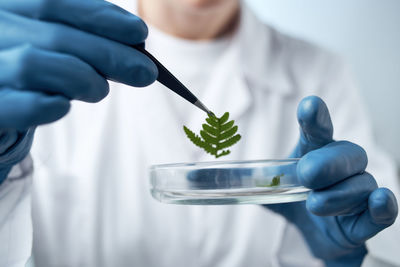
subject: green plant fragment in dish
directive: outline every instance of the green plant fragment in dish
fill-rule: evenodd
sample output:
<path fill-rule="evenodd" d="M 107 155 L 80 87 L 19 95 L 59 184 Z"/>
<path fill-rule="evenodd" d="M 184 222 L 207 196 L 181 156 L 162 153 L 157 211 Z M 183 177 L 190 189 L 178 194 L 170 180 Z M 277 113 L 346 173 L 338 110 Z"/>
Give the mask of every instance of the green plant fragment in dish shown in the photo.
<path fill-rule="evenodd" d="M 281 177 L 285 176 L 284 175 L 283 172 L 282 174 L 274 176 L 272 179 L 271 183 L 265 184 L 261 183 L 257 183 L 256 186 L 259 187 L 271 187 L 278 186 L 280 185 L 280 181 Z"/>

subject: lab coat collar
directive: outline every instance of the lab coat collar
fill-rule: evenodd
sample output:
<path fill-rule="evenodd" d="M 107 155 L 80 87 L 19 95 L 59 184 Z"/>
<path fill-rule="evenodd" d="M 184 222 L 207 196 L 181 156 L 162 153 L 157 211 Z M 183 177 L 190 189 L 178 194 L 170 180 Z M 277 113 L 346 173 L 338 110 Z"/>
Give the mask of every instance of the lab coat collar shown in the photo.
<path fill-rule="evenodd" d="M 231 118 L 238 119 L 251 107 L 253 100 L 253 96 L 251 90 L 263 90 L 285 95 L 291 93 L 293 87 L 290 83 L 290 78 L 285 63 L 283 50 L 275 36 L 273 29 L 269 28 L 256 17 L 247 5 L 241 2 L 241 14 L 239 27 L 232 41 L 232 44 L 219 60 L 215 67 L 217 75 L 212 75 L 206 91 L 201 97 L 201 101 L 209 108 L 218 115 L 222 115 L 225 111 L 229 111 Z M 198 125 L 198 122 L 204 120 L 204 114 L 195 109 L 193 112 L 188 112 L 190 124 Z M 121 1 L 122 6 L 137 15 L 137 1 Z M 254 36 L 258 36 L 257 40 L 254 40 Z"/>
<path fill-rule="evenodd" d="M 238 31 L 239 53 L 239 66 L 241 66 L 240 77 L 246 81 L 236 81 L 246 87 L 250 86 L 254 90 L 259 89 L 281 94 L 286 95 L 293 92 L 294 85 L 292 81 L 290 68 L 286 59 L 286 54 L 282 42 L 279 41 L 279 37 L 274 29 L 261 22 L 245 3 L 241 1 L 241 19 Z M 135 14 L 137 14 L 137 0 L 130 1 L 114 0 L 117 4 Z M 238 94 L 245 94 L 244 90 L 236 90 L 242 92 Z M 255 41 L 254 36 L 259 36 Z"/>
<path fill-rule="evenodd" d="M 231 45 L 217 64 L 215 74 L 211 79 L 202 100 L 207 106 L 217 114 L 221 115 L 226 111 L 230 112 L 231 118 L 240 119 L 252 105 L 254 100 L 252 91 L 257 90 L 261 90 L 282 95 L 288 95 L 292 93 L 294 86 L 291 81 L 290 73 L 289 69 L 286 65 L 285 55 L 280 43 L 276 38 L 275 31 L 261 22 L 245 4 L 242 3 L 240 23 Z M 191 121 L 198 123 L 198 118 L 195 116 Z M 259 36 L 258 40 L 254 40 L 254 36 Z"/>
<path fill-rule="evenodd" d="M 292 93 L 294 86 L 292 82 L 290 68 L 286 59 L 285 46 L 280 42 L 275 30 L 261 22 L 249 7 L 243 2 L 241 12 L 241 20 L 239 28 L 240 57 L 242 72 L 245 79 L 251 82 L 251 88 L 255 90 L 259 89 L 281 94 L 286 95 Z M 259 36 L 255 40 L 254 36 Z"/>
<path fill-rule="evenodd" d="M 247 84 L 239 67 L 239 59 L 237 51 L 238 49 L 238 41 L 233 40 L 229 48 L 224 53 L 222 57 L 217 62 L 212 75 L 208 83 L 206 91 L 204 95 L 204 99 L 209 107 L 218 116 L 222 115 L 224 112 L 229 111 L 232 118 L 238 118 L 245 112 L 252 102 L 252 98 Z"/>
<path fill-rule="evenodd" d="M 273 30 L 260 21 L 246 5 L 242 3 L 240 23 L 238 30 L 233 39 L 232 44 L 218 63 L 216 68 L 218 75 L 214 75 L 211 80 L 204 98 L 205 103 L 217 114 L 221 114 L 229 110 L 232 118 L 239 119 L 251 106 L 254 100 L 252 90 L 262 90 L 283 95 L 287 95 L 293 92 L 294 86 L 291 81 L 290 74 L 286 65 L 285 55 L 279 41 L 275 40 L 276 36 Z M 258 40 L 254 40 L 254 36 L 259 36 Z"/>

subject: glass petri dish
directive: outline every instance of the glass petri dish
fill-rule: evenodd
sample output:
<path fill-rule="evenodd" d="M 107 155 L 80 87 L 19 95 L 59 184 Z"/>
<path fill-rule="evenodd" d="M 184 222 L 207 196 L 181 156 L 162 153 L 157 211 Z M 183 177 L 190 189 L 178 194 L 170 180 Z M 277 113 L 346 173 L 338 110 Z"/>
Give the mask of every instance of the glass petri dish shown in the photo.
<path fill-rule="evenodd" d="M 267 159 L 265 160 L 200 162 L 154 165 L 150 167 L 151 195 L 160 202 L 177 204 L 198 205 L 221 205 L 244 204 L 266 204 L 292 202 L 306 200 L 309 190 L 298 183 L 296 168 L 299 159 L 279 159 L 275 160 Z"/>

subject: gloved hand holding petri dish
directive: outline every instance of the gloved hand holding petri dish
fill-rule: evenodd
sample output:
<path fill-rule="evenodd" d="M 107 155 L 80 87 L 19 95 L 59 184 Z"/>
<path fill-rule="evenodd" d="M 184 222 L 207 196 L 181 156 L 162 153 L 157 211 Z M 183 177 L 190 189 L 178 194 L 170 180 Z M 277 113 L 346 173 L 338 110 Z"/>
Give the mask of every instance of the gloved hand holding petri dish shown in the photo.
<path fill-rule="evenodd" d="M 311 190 L 318 190 L 318 196 L 322 195 L 323 189 L 337 183 L 349 184 L 356 183 L 360 191 L 358 195 L 352 197 L 359 198 L 372 192 L 377 186 L 374 178 L 365 172 L 367 161 L 366 152 L 358 145 L 345 141 L 337 141 L 332 140 L 333 128 L 329 112 L 324 102 L 319 97 L 312 96 L 304 98 L 299 105 L 297 114 L 300 127 L 300 139 L 297 146 L 290 157 L 285 159 L 270 159 L 235 161 L 221 161 L 184 163 L 155 165 L 150 167 L 151 191 L 153 197 L 162 202 L 180 204 L 205 205 L 236 204 L 267 204 L 293 202 L 305 200 L 310 192 L 315 205 L 319 204 L 314 199 L 317 194 Z M 217 158 L 221 155 L 229 154 L 229 150 L 216 152 L 221 144 L 219 130 L 218 119 L 222 120 L 222 124 L 231 124 L 229 128 L 233 129 L 234 121 L 228 121 L 229 114 L 225 114 L 220 118 L 216 118 L 215 126 L 211 117 L 207 118 L 207 125 L 203 124 L 203 129 L 198 136 L 186 127 L 183 128 L 189 139 L 198 146 Z M 348 190 L 337 191 L 332 194 L 325 194 L 339 199 L 344 196 L 349 197 L 355 191 L 353 186 L 344 187 Z M 238 137 L 235 143 L 240 140 L 240 135 L 232 136 L 238 131 L 236 126 L 230 138 Z M 356 176 L 370 176 L 372 179 L 360 179 Z M 319 198 L 320 205 L 327 199 Z M 356 202 L 364 201 L 368 200 L 364 198 Z"/>
<path fill-rule="evenodd" d="M 167 203 L 199 205 L 266 204 L 265 207 L 279 214 L 297 227 L 304 237 L 314 256 L 323 260 L 329 266 L 359 266 L 367 252 L 365 241 L 394 223 L 398 213 L 397 201 L 392 191 L 386 188 L 379 188 L 373 176 L 365 171 L 367 164 L 367 156 L 365 150 L 356 144 L 346 141 L 336 141 L 332 140 L 333 128 L 327 105 L 318 97 L 310 96 L 301 101 L 296 114 L 300 125 L 300 139 L 290 158 L 277 160 L 224 161 L 178 164 L 157 165 L 150 168 L 151 180 L 151 194 L 159 201 Z"/>

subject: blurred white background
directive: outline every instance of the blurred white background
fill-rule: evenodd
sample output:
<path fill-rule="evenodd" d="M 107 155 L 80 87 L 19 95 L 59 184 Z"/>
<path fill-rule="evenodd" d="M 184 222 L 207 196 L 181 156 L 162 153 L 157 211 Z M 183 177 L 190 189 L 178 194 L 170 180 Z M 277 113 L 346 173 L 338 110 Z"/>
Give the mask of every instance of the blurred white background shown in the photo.
<path fill-rule="evenodd" d="M 283 31 L 321 45 L 343 56 L 352 67 L 368 108 L 374 128 L 377 142 L 384 146 L 396 159 L 400 163 L 400 51 L 400 1 L 396 0 L 342 0 L 330 1 L 310 0 L 306 1 L 298 0 L 246 0 L 250 6 L 255 8 L 255 12 L 265 21 Z"/>

